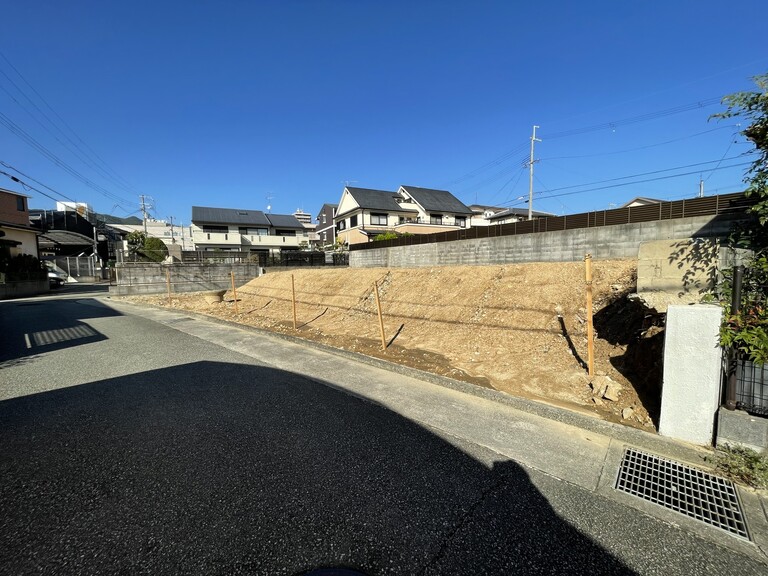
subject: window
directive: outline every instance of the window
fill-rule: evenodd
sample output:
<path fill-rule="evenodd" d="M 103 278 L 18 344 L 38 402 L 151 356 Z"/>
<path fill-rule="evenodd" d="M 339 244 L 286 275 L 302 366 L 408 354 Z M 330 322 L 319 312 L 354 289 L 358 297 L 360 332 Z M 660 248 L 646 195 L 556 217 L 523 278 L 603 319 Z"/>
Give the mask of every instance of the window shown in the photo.
<path fill-rule="evenodd" d="M 243 227 L 239 227 L 239 232 L 241 235 L 260 236 L 267 235 L 269 231 L 265 228 Z"/>
<path fill-rule="evenodd" d="M 350 228 L 353 228 L 358 226 L 358 216 L 356 215 L 354 215 L 350 217 Z"/>
<path fill-rule="evenodd" d="M 456 216 L 455 218 L 455 222 L 456 226 L 458 226 L 464 228 L 466 227 L 466 217 Z"/>
<path fill-rule="evenodd" d="M 337 230 L 340 231 L 346 229 L 345 220 L 342 219 L 337 222 Z"/>
<path fill-rule="evenodd" d="M 16 201 L 17 199 L 17 210 L 22 212 L 25 211 L 25 198 L 21 196 L 17 196 Z"/>
<path fill-rule="evenodd" d="M 227 226 L 223 226 L 207 225 L 204 224 L 202 227 L 204 233 L 227 233 L 229 230 Z"/>
<path fill-rule="evenodd" d="M 440 225 L 443 224 L 443 215 L 441 214 L 430 214 L 430 224 L 436 224 Z"/>
<path fill-rule="evenodd" d="M 388 221 L 388 215 L 380 213 L 371 213 L 370 216 L 371 225 L 387 226 Z"/>

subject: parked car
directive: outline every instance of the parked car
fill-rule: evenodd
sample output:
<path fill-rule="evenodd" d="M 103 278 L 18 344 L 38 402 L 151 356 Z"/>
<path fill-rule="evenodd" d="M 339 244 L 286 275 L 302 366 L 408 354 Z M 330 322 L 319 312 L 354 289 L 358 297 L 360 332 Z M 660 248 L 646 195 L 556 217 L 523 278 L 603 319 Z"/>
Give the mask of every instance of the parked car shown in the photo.
<path fill-rule="evenodd" d="M 49 286 L 52 288 L 57 288 L 62 286 L 66 282 L 68 278 L 67 274 L 56 269 L 53 265 L 46 263 L 46 267 L 48 268 L 48 272 Z"/>

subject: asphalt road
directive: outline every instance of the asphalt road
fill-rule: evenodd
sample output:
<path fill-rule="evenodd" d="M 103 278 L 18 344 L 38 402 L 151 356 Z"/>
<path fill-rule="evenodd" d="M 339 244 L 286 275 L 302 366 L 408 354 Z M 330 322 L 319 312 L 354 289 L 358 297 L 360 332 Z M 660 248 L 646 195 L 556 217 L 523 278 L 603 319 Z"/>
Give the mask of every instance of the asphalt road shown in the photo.
<path fill-rule="evenodd" d="M 117 310 L 84 293 L 69 299 L 64 292 L 54 297 L 0 303 L 0 573 L 11 574 L 300 574 L 322 567 L 345 567 L 369 574 L 767 574 L 766 565 L 563 480 L 526 468 L 484 447 L 435 431 L 380 405 L 346 393 L 329 384 L 274 367 L 267 359 L 235 352 L 132 313 Z"/>

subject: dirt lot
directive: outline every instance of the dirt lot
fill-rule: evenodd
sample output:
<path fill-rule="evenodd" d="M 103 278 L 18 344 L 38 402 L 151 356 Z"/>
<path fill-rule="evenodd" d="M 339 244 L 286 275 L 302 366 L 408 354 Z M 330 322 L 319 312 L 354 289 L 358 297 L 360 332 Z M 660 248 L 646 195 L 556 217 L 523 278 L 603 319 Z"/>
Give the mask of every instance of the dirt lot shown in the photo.
<path fill-rule="evenodd" d="M 582 411 L 640 428 L 653 429 L 658 413 L 658 381 L 661 356 L 659 320 L 627 297 L 635 289 L 636 269 L 634 260 L 593 262 L 596 378 L 591 383 L 584 366 L 587 359 L 585 263 L 546 263 L 497 266 L 408 269 L 300 269 L 289 271 L 273 271 L 237 288 L 237 313 L 232 293 L 228 291 L 222 303 L 208 304 L 202 293 L 173 294 L 170 306 L 282 333 L 290 334 L 506 392 Z M 373 284 L 378 281 L 387 347 L 383 352 Z M 133 297 L 131 300 L 169 307 L 167 295 Z M 293 330 L 291 277 L 295 283 L 297 328 Z"/>

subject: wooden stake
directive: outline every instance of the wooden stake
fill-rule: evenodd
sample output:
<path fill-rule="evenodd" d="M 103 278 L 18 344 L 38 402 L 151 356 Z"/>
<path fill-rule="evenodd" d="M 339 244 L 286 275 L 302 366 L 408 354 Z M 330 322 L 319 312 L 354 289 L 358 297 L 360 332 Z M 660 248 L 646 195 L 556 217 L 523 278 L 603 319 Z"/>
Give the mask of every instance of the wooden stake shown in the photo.
<path fill-rule="evenodd" d="M 378 317 L 380 326 L 380 331 L 382 346 L 382 350 L 386 352 L 386 343 L 382 312 L 377 282 L 374 282 L 374 290 L 376 301 L 378 313 Z"/>
<path fill-rule="evenodd" d="M 588 350 L 588 373 L 589 377 L 594 377 L 594 342 L 593 319 L 593 305 L 592 282 L 592 258 L 591 254 L 585 254 L 586 276 L 586 292 L 587 302 L 586 306 L 587 314 L 587 328 Z"/>
<path fill-rule="evenodd" d="M 234 298 L 234 305 L 235 313 L 238 314 L 237 293 L 236 294 L 235 278 L 234 271 L 231 271 L 231 276 L 232 290 Z"/>
<path fill-rule="evenodd" d="M 170 270 L 166 270 L 166 277 L 167 287 L 168 301 L 169 307 L 172 303 L 171 294 L 171 285 Z"/>
<path fill-rule="evenodd" d="M 297 329 L 296 308 L 295 284 L 294 280 L 294 276 L 292 273 L 291 277 L 292 287 L 292 294 L 293 316 L 293 327 L 295 331 Z"/>

